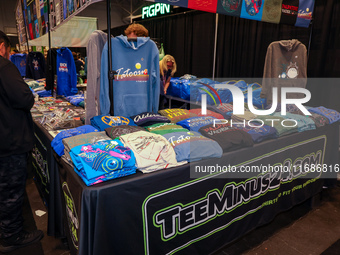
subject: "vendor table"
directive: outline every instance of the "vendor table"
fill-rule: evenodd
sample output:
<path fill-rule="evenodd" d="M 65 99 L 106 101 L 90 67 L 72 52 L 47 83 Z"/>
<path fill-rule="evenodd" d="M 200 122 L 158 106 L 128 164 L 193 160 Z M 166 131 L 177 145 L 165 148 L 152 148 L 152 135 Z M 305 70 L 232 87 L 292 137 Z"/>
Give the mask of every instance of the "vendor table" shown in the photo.
<path fill-rule="evenodd" d="M 52 236 L 61 237 L 65 236 L 63 224 L 62 212 L 61 191 L 59 178 L 58 165 L 53 154 L 53 150 L 51 146 L 51 142 L 53 138 L 49 132 L 39 123 L 34 120 L 34 134 L 36 138 L 36 142 L 32 152 L 32 166 L 34 178 L 36 185 L 44 203 L 48 209 L 48 234 Z"/>
<path fill-rule="evenodd" d="M 253 147 L 225 153 L 222 158 L 199 161 L 174 168 L 162 170 L 147 174 L 138 173 L 133 175 L 87 187 L 71 166 L 54 153 L 58 165 L 62 193 L 58 195 L 58 190 L 52 191 L 56 197 L 62 195 L 62 204 L 65 221 L 65 228 L 72 254 L 111 254 L 209 254 L 234 241 L 250 231 L 273 220 L 277 214 L 305 201 L 321 191 L 323 186 L 327 184 L 336 173 L 338 165 L 339 127 L 336 123 L 318 129 L 294 134 L 257 144 Z M 280 166 L 295 166 L 301 164 L 309 168 L 314 164 L 321 164 L 326 171 L 288 173 L 276 172 L 247 172 L 239 173 L 222 172 L 211 174 L 202 172 L 209 166 L 234 166 L 238 169 L 254 166 Z M 56 177 L 54 187 L 58 185 Z"/>

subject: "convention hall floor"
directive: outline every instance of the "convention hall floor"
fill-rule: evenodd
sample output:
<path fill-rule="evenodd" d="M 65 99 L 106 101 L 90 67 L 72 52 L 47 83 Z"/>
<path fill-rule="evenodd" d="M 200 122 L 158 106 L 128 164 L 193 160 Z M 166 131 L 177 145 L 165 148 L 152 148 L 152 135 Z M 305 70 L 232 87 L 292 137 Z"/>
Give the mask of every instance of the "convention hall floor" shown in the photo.
<path fill-rule="evenodd" d="M 270 224 L 261 227 L 251 232 L 236 242 L 227 246 L 212 255 L 237 255 L 241 254 L 248 255 L 306 255 L 313 254 L 331 255 L 340 254 L 340 181 L 334 188 L 324 189 L 318 198 L 314 200 L 313 204 L 307 202 L 295 207 L 289 211 L 279 214 Z M 7 254 L 25 254 L 66 255 L 70 254 L 64 241 L 47 235 L 47 210 L 42 202 L 33 179 L 29 176 L 26 189 L 28 196 L 28 201 L 25 206 L 31 210 L 33 216 L 32 221 L 40 229 L 44 231 L 45 236 L 40 243 Z M 46 214 L 39 216 L 35 213 L 39 210 L 45 212 Z"/>

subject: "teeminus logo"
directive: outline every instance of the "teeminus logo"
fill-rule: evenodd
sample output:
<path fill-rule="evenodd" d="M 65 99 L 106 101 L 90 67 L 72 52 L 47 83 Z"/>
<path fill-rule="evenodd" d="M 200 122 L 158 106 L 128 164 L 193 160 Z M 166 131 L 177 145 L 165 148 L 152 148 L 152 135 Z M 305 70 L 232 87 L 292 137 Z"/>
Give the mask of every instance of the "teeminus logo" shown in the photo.
<path fill-rule="evenodd" d="M 309 90 L 303 88 L 291 87 L 281 87 L 281 115 L 286 115 L 286 106 L 290 104 L 295 105 L 306 115 L 312 115 L 302 104 L 308 102 L 311 98 L 311 94 Z M 232 93 L 233 103 L 233 114 L 244 115 L 244 104 L 245 100 L 244 95 L 241 89 L 237 87 L 232 85 L 220 84 L 216 84 L 215 87 L 217 89 L 228 89 Z M 278 90 L 275 86 L 272 90 L 272 104 L 270 109 L 262 110 L 256 109 L 253 104 L 252 87 L 248 87 L 248 105 L 250 112 L 256 115 L 269 115 L 275 112 L 278 104 Z M 207 99 L 206 94 L 202 94 L 201 99 L 201 111 L 204 116 L 207 112 Z M 287 99 L 287 93 L 300 93 L 306 96 L 303 98 Z M 214 93 L 218 93 L 214 89 Z"/>

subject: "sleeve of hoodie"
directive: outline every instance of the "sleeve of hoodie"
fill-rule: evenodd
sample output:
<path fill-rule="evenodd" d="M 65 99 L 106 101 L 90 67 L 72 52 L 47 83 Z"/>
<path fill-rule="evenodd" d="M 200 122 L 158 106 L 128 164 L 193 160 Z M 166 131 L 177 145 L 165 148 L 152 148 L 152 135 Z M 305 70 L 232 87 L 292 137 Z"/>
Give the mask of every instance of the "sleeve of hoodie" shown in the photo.
<path fill-rule="evenodd" d="M 90 38 L 86 49 L 88 58 L 87 59 L 87 68 L 89 69 L 87 73 L 87 78 L 86 101 L 86 113 L 85 124 L 90 124 L 90 119 L 95 116 L 97 115 L 96 110 L 96 91 L 95 91 L 97 79 L 100 78 L 100 71 L 100 67 L 99 63 L 101 55 L 99 56 L 95 56 L 95 54 L 101 54 L 97 48 L 97 46 L 94 41 L 94 38 L 93 40 L 94 35 L 93 34 Z"/>
<path fill-rule="evenodd" d="M 272 42 L 268 47 L 267 50 L 264 67 L 263 74 L 262 88 L 260 96 L 262 98 L 266 98 L 268 97 L 268 93 L 271 93 L 270 88 L 271 90 L 270 83 L 271 79 L 269 78 L 273 78 L 272 75 L 272 60 L 273 54 L 272 50 L 273 44 Z"/>
<path fill-rule="evenodd" d="M 153 98 L 153 108 L 152 108 L 154 113 L 157 113 L 159 108 L 160 87 L 160 76 L 159 57 L 159 52 L 156 45 L 154 43 L 153 57 L 153 61 L 152 80 L 152 94 L 151 94 Z"/>
<path fill-rule="evenodd" d="M 103 115 L 109 115 L 110 109 L 109 89 L 108 70 L 108 43 L 106 43 L 103 49 L 101 57 L 101 69 L 100 74 L 101 72 L 100 81 L 100 94 L 99 98 L 100 104 L 100 114 Z"/>
<path fill-rule="evenodd" d="M 3 72 L 7 74 L 0 77 L 1 83 L 4 84 L 4 89 L 9 101 L 9 102 L 14 109 L 20 109 L 26 111 L 30 111 L 34 104 L 34 97 L 28 85 L 24 81 L 21 76 L 19 71 L 13 63 L 10 63 L 3 67 Z"/>

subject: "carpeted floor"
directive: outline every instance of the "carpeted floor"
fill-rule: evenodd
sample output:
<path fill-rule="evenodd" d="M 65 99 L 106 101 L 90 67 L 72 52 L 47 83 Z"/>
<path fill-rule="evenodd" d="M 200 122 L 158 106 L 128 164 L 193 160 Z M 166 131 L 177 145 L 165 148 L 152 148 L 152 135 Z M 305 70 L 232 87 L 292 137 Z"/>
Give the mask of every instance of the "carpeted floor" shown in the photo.
<path fill-rule="evenodd" d="M 340 239 L 338 240 L 334 243 L 326 250 L 322 253 L 320 254 L 323 255 L 339 255 L 340 253 Z"/>

